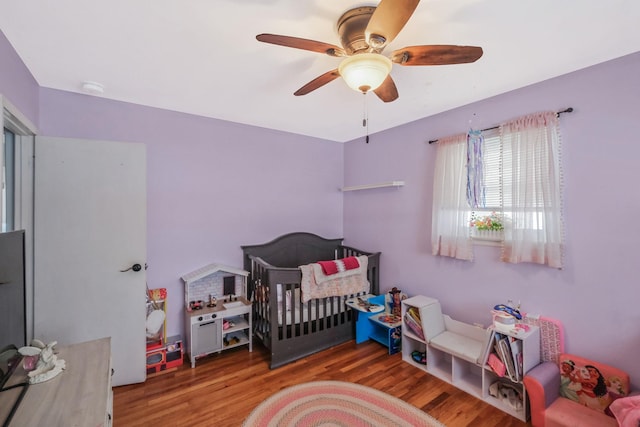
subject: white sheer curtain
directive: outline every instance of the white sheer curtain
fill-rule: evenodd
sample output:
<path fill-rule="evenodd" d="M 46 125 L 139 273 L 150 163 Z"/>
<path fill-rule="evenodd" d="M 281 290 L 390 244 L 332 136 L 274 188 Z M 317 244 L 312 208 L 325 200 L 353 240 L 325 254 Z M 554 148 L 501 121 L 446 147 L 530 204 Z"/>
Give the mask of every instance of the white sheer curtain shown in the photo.
<path fill-rule="evenodd" d="M 433 183 L 432 241 L 432 251 L 433 255 L 447 256 L 464 260 L 473 260 L 472 242 L 469 227 L 469 208 L 466 197 L 467 177 L 466 159 L 467 155 L 467 134 L 462 134 L 440 139 L 438 142 Z"/>
<path fill-rule="evenodd" d="M 556 112 L 545 112 L 525 116 L 500 126 L 502 149 L 503 175 L 503 211 L 507 220 L 505 224 L 502 261 L 513 263 L 528 262 L 542 264 L 562 269 L 563 230 L 562 217 L 560 143 L 559 121 Z"/>

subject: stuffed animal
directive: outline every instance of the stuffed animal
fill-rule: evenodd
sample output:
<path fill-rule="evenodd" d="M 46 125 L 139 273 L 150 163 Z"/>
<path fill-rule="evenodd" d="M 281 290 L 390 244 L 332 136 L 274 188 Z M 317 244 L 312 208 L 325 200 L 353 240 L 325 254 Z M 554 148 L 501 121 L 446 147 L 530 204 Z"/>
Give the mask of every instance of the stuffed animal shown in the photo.
<path fill-rule="evenodd" d="M 522 396 L 520 392 L 515 385 L 510 384 L 502 381 L 496 381 L 490 385 L 489 390 L 489 394 L 494 397 L 516 410 L 521 410 L 523 405 L 522 400 Z"/>

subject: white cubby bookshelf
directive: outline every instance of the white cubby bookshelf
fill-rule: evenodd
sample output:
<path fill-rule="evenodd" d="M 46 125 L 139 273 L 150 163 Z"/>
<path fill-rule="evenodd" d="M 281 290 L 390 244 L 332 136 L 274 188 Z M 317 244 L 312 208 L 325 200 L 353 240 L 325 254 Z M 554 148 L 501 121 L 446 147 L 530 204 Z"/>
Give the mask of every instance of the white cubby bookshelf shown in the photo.
<path fill-rule="evenodd" d="M 514 382 L 506 375 L 500 378 L 486 362 L 493 349 L 495 331 L 491 328 L 485 329 L 449 319 L 463 335 L 460 340 L 461 344 L 470 339 L 483 342 L 480 356 L 474 360 L 462 349 L 447 350 L 430 342 L 439 331 L 433 325 L 443 320 L 436 317 L 442 317 L 438 300 L 420 295 L 402 300 L 402 357 L 404 361 L 470 394 L 525 422 L 530 418 L 525 388 L 521 378 Z M 523 374 L 540 363 L 540 332 L 538 327 L 529 325 L 529 331 L 498 331 L 512 339 L 521 341 Z M 490 394 L 489 389 L 492 383 L 499 380 L 510 382 L 522 395 L 522 408 L 517 409 Z M 424 340 L 406 324 L 405 315 L 413 306 L 420 315 Z M 413 351 L 426 352 L 426 364 L 415 361 L 412 356 Z"/>

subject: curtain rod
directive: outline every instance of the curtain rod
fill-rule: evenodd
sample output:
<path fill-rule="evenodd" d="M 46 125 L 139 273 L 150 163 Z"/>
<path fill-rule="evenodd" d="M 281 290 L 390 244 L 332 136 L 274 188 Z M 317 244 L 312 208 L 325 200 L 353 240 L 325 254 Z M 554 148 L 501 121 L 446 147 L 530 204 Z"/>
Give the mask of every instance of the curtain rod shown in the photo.
<path fill-rule="evenodd" d="M 575 110 L 571 107 L 569 107 L 564 110 L 556 112 L 556 115 L 559 116 L 560 114 L 573 112 Z M 499 126 L 493 126 L 488 128 L 482 129 L 479 131 L 482 132 L 492 130 L 499 128 Z M 438 142 L 438 138 L 434 140 L 429 140 L 428 143 L 431 144 Z"/>

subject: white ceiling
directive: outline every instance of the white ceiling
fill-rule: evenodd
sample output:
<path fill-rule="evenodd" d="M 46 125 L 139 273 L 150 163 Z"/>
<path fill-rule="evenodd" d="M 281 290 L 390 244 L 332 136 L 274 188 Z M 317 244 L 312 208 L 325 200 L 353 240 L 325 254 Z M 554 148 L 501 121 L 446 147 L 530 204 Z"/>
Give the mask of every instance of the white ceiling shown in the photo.
<path fill-rule="evenodd" d="M 372 95 L 362 96 L 338 79 L 305 96 L 293 97 L 293 92 L 323 72 L 336 68 L 341 59 L 308 51 L 261 43 L 254 38 L 259 33 L 283 34 L 339 45 L 335 22 L 343 12 L 355 6 L 376 5 L 377 1 L 367 2 L 336 0 L 113 0 L 100 2 L 83 0 L 0 0 L 0 27 L 41 86 L 79 93 L 83 81 L 97 81 L 106 87 L 102 97 L 343 142 L 365 135 L 362 123 L 365 106 L 368 112 L 370 134 L 640 50 L 640 1 L 634 0 L 423 0 L 398 37 L 385 50 L 385 54 L 405 46 L 428 44 L 453 44 L 482 46 L 485 55 L 473 64 L 409 67 L 394 65 L 392 74 L 399 92 L 399 100 L 385 104 Z"/>

